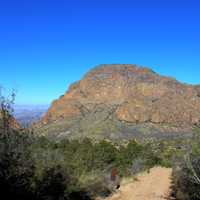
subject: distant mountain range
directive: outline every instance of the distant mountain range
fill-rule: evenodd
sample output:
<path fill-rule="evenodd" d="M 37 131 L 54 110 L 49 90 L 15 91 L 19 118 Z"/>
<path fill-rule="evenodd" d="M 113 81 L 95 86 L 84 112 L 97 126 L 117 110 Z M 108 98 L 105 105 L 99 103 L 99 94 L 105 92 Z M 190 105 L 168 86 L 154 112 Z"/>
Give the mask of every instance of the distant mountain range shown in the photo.
<path fill-rule="evenodd" d="M 47 110 L 49 106 L 47 105 L 14 105 L 14 116 L 19 123 L 24 127 L 30 126 L 32 123 L 36 122 L 41 119 L 41 118 Z"/>
<path fill-rule="evenodd" d="M 150 69 L 133 65 L 123 65 L 101 65 L 96 67 L 90 71 L 79 81 L 71 85 L 68 91 L 57 100 L 54 101 L 48 111 L 37 125 L 38 131 L 43 134 L 52 135 L 59 137 L 70 137 L 68 138 L 81 137 L 104 138 L 119 139 L 141 137 L 146 134 L 150 137 L 157 137 L 157 135 L 164 137 L 187 134 L 191 132 L 193 125 L 200 125 L 200 86 L 195 86 L 181 83 L 173 78 L 161 76 Z"/>

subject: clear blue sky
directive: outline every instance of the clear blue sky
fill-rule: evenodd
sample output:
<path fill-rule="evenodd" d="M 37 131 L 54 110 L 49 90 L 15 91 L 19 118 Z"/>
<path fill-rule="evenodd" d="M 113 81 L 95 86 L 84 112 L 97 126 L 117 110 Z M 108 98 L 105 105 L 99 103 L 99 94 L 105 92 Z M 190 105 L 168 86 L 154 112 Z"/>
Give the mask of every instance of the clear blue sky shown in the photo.
<path fill-rule="evenodd" d="M 14 88 L 18 90 L 17 99 L 17 103 L 24 104 L 44 104 L 49 103 L 54 99 L 58 97 L 66 91 L 70 83 L 80 79 L 84 73 L 94 66 L 103 63 L 130 63 L 142 65 L 150 67 L 158 73 L 175 77 L 181 81 L 194 84 L 200 83 L 200 0 L 22 0 L 0 0 L 0 84 L 7 88 Z"/>

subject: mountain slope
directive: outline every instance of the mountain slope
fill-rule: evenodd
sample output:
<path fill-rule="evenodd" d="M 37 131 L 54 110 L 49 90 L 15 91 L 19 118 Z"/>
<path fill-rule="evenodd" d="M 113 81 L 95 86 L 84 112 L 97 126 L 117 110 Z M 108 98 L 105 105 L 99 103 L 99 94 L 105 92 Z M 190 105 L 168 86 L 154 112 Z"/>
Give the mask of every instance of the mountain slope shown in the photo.
<path fill-rule="evenodd" d="M 21 125 L 19 123 L 13 116 L 9 117 L 9 119 L 5 121 L 4 119 L 3 121 L 3 117 L 1 111 L 0 112 L 0 129 L 4 129 L 5 127 L 6 126 L 7 126 L 13 129 L 21 129 Z M 6 123 L 6 124 L 3 123 L 7 122 Z"/>
<path fill-rule="evenodd" d="M 142 132 L 137 130 L 149 128 L 153 134 L 158 127 L 162 127 L 161 131 L 170 133 L 175 132 L 179 133 L 183 131 L 187 132 L 188 128 L 200 123 L 200 91 L 199 86 L 194 86 L 181 83 L 172 78 L 160 76 L 148 68 L 137 67 L 136 65 L 100 65 L 89 72 L 79 81 L 71 85 L 68 91 L 57 100 L 54 101 L 39 125 L 41 132 L 52 132 L 67 135 L 81 134 L 82 136 L 93 135 L 96 131 L 100 136 L 103 132 L 105 137 L 109 137 L 116 132 L 121 133 L 124 137 L 123 131 L 127 128 L 126 133 L 131 134 L 136 127 L 135 132 Z"/>

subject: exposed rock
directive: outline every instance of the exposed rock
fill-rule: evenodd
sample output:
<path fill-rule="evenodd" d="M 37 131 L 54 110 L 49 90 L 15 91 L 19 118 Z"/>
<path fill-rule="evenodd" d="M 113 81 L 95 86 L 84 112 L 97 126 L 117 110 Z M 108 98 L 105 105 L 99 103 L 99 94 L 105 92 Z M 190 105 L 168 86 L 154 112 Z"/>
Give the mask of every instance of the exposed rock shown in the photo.
<path fill-rule="evenodd" d="M 200 86 L 194 86 L 181 83 L 172 78 L 161 76 L 149 69 L 136 66 L 137 65 L 100 65 L 92 70 L 83 77 L 83 79 L 71 85 L 68 91 L 57 100 L 53 102 L 51 107 L 41 121 L 41 125 L 54 123 L 59 120 L 80 119 L 88 118 L 90 115 L 90 123 L 94 123 L 99 117 L 95 117 L 95 113 L 104 112 L 104 120 L 111 118 L 122 122 L 138 124 L 142 123 L 163 124 L 169 124 L 175 126 L 192 126 L 200 123 Z"/>

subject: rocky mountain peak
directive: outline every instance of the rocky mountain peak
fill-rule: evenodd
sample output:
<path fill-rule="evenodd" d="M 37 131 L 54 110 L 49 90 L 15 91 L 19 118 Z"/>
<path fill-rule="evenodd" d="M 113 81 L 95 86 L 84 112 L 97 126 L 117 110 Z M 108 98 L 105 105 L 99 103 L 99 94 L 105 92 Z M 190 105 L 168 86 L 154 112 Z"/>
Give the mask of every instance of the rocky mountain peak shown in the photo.
<path fill-rule="evenodd" d="M 93 123 L 101 118 L 104 120 L 112 118 L 121 122 L 131 123 L 135 124 L 142 123 L 165 124 L 169 124 L 173 126 L 191 126 L 200 122 L 200 102 L 199 87 L 180 83 L 172 78 L 161 76 L 154 72 L 150 69 L 128 64 L 114 64 L 112 65 L 101 65 L 94 68 L 90 71 L 79 81 L 71 85 L 68 91 L 57 100 L 52 103 L 52 105 L 42 120 L 42 124 L 49 124 L 56 121 L 63 120 L 67 120 L 76 118 L 83 119 L 90 118 L 90 123 Z"/>

